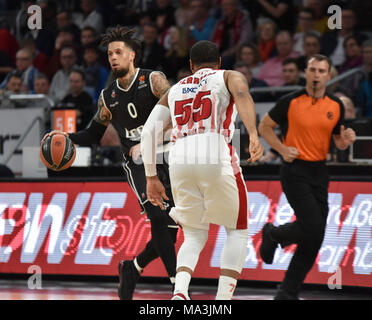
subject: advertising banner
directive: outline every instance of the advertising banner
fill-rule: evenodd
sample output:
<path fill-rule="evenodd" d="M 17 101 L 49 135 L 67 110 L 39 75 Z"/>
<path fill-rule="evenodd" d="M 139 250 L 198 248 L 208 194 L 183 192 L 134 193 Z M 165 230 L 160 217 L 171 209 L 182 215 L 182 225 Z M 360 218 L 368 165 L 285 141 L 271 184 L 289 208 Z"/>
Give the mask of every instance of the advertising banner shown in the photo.
<path fill-rule="evenodd" d="M 0 187 L 0 273 L 27 273 L 30 266 L 38 266 L 43 274 L 96 275 L 117 276 L 117 266 L 120 260 L 134 258 L 144 247 L 151 236 L 150 225 L 145 216 L 140 214 L 140 207 L 134 194 L 127 182 L 1 182 Z M 329 210 L 325 238 L 315 264 L 305 280 L 306 283 L 327 284 L 332 275 L 342 280 L 342 285 L 372 287 L 372 182 L 338 182 L 332 181 L 329 190 Z M 277 249 L 273 264 L 269 265 L 262 262 L 259 252 L 263 225 L 268 221 L 277 225 L 292 221 L 295 217 L 281 188 L 279 181 L 247 181 L 250 214 L 249 229 L 250 234 L 245 263 L 241 279 L 263 281 L 281 281 L 295 249 L 295 245 L 282 249 Z M 193 277 L 199 278 L 218 278 L 220 258 L 226 234 L 223 227 L 211 225 L 209 232 L 209 239 L 201 255 Z M 158 258 L 145 269 L 143 276 L 166 277 L 166 270 Z M 177 251 L 184 238 L 180 229 L 176 246 Z"/>

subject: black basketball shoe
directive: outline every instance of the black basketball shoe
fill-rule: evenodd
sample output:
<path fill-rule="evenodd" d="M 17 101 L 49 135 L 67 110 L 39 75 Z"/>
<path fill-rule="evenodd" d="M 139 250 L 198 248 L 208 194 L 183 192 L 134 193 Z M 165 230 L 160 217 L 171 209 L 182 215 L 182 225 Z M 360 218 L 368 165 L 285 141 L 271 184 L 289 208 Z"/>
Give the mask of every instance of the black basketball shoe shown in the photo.
<path fill-rule="evenodd" d="M 263 228 L 262 237 L 262 242 L 260 248 L 260 254 L 263 261 L 267 264 L 272 264 L 276 248 L 277 248 L 278 244 L 278 242 L 274 240 L 270 234 L 270 232 L 274 227 L 272 223 L 266 223 Z"/>
<path fill-rule="evenodd" d="M 137 283 L 140 277 L 140 274 L 136 268 L 132 260 L 122 260 L 119 264 L 119 278 L 120 280 L 118 288 L 118 293 L 120 300 L 132 300 L 134 291 Z"/>

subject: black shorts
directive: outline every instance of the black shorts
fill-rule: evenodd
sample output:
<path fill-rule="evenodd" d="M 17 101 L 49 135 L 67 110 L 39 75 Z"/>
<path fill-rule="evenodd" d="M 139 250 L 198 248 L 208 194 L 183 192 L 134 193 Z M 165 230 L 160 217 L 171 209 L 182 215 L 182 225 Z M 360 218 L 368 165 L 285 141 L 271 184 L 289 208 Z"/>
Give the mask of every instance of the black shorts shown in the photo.
<path fill-rule="evenodd" d="M 140 165 L 133 162 L 132 158 L 128 156 L 127 157 L 123 156 L 124 160 L 123 167 L 126 173 L 127 179 L 129 184 L 136 195 L 138 200 L 141 207 L 141 215 L 145 212 L 144 204 L 150 200 L 147 199 L 146 188 L 146 180 L 145 169 L 143 164 Z M 166 210 L 167 214 L 174 205 L 171 189 L 171 186 L 169 176 L 169 169 L 168 164 L 165 163 L 161 164 L 157 164 L 157 174 L 160 180 L 164 186 L 166 194 L 170 201 L 166 201 Z M 171 222 L 175 223 L 173 219 L 169 218 Z"/>

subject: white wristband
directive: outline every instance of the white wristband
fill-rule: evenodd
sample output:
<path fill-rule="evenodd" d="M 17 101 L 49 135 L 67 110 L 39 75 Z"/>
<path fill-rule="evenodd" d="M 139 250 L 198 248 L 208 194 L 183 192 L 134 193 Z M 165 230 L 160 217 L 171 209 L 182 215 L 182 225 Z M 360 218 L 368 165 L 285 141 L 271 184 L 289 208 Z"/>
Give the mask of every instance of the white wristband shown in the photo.
<path fill-rule="evenodd" d="M 147 120 L 144 126 L 141 136 L 141 152 L 146 174 L 146 176 L 154 176 L 157 174 L 156 165 L 156 147 L 160 138 L 162 140 L 163 130 L 171 121 L 170 109 L 162 105 L 157 104 L 152 111 Z"/>

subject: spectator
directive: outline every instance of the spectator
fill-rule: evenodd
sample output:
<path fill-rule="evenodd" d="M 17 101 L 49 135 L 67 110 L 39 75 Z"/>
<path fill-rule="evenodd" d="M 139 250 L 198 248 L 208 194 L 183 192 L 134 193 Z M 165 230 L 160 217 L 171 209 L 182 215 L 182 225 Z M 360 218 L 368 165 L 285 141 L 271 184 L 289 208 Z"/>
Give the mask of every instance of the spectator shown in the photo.
<path fill-rule="evenodd" d="M 301 71 L 298 66 L 296 58 L 289 58 L 284 60 L 282 64 L 283 68 L 283 72 L 284 84 L 286 86 L 293 86 L 295 85 L 303 86 L 307 85 L 305 79 L 301 77 Z"/>
<path fill-rule="evenodd" d="M 84 90 L 85 82 L 85 75 L 83 71 L 79 69 L 74 69 L 70 72 L 69 79 L 69 89 L 70 93 L 65 96 L 61 101 L 61 105 L 74 108 L 77 110 L 76 127 L 77 131 L 84 129 L 88 124 L 93 116 L 95 110 L 91 96 Z"/>
<path fill-rule="evenodd" d="M 11 109 L 19 107 L 23 106 L 15 101 L 10 101 L 9 96 L 13 94 L 17 94 L 21 93 L 22 83 L 22 78 L 20 73 L 14 72 L 16 73 L 13 73 L 8 77 L 5 89 L 0 91 L 0 99 L 1 97 L 0 109 Z"/>
<path fill-rule="evenodd" d="M 178 71 L 183 68 L 187 68 L 189 66 L 188 49 L 188 44 L 186 34 L 184 30 L 179 27 L 174 26 L 170 28 L 170 48 L 166 51 L 167 67 L 166 72 L 167 78 L 172 81 L 176 80 L 177 74 Z"/>
<path fill-rule="evenodd" d="M 87 27 L 82 28 L 80 35 L 80 42 L 83 48 L 84 47 L 91 45 L 97 44 L 98 40 L 97 34 L 94 28 L 90 26 L 85 26 Z"/>
<path fill-rule="evenodd" d="M 258 79 L 254 77 L 248 64 L 242 61 L 235 63 L 234 68 L 235 71 L 238 71 L 242 73 L 246 78 L 250 89 L 255 88 L 269 87 L 268 86 L 268 85 L 265 81 L 261 80 Z M 271 101 L 273 100 L 273 96 L 269 93 L 254 93 L 254 92 L 250 94 L 255 102 L 260 102 Z"/>
<path fill-rule="evenodd" d="M 345 39 L 344 44 L 345 58 L 346 58 L 343 64 L 340 66 L 339 71 L 340 74 L 347 71 L 348 70 L 361 66 L 363 62 L 362 51 L 362 43 L 361 43 L 359 38 L 354 36 L 350 36 L 346 38 Z"/>
<path fill-rule="evenodd" d="M 45 72 L 49 79 L 51 80 L 57 71 L 62 68 L 61 61 L 61 50 L 63 47 L 70 46 L 74 48 L 77 55 L 81 52 L 77 44 L 77 40 L 71 27 L 67 26 L 61 29 L 58 33 L 55 43 L 53 54 L 49 61 L 48 65 Z"/>
<path fill-rule="evenodd" d="M 153 23 L 148 23 L 144 25 L 143 30 L 142 56 L 140 62 L 140 67 L 144 69 L 149 69 L 165 71 L 166 67 L 165 56 L 165 49 L 159 44 L 158 39 L 158 30 L 157 26 Z"/>
<path fill-rule="evenodd" d="M 7 75 L 1 84 L 0 88 L 5 88 L 8 78 L 13 72 L 17 72 L 21 74 L 23 83 L 22 82 L 22 87 L 21 92 L 32 92 L 34 89 L 34 82 L 35 76 L 40 72 L 32 65 L 33 59 L 32 52 L 27 48 L 23 48 L 17 51 L 16 58 L 16 69 Z"/>
<path fill-rule="evenodd" d="M 91 89 L 92 96 L 94 103 L 97 103 L 99 95 L 104 88 L 109 74 L 108 70 L 100 64 L 99 59 L 99 49 L 94 45 L 90 45 L 84 48 L 84 64 L 85 82 L 87 87 Z"/>
<path fill-rule="evenodd" d="M 80 30 L 84 28 L 86 26 L 90 26 L 94 28 L 96 30 L 97 34 L 101 34 L 101 32 L 103 32 L 104 27 L 103 23 L 103 19 L 101 15 L 97 10 L 97 5 L 96 0 L 81 0 L 80 3 L 80 7 L 82 11 L 82 13 L 78 13 L 73 15 L 73 20 L 76 25 L 80 28 Z"/>
<path fill-rule="evenodd" d="M 349 147 L 345 150 L 340 150 L 336 148 L 334 144 L 332 138 L 330 148 L 330 152 L 328 156 L 328 160 L 336 162 L 350 162 L 351 160 L 350 147 Z M 347 120 L 352 120 L 356 118 L 356 110 L 354 104 L 351 99 L 342 93 L 335 93 L 336 96 L 342 101 L 344 108 L 344 119 Z"/>
<path fill-rule="evenodd" d="M 149 14 L 151 19 L 155 24 L 158 30 L 159 43 L 164 47 L 165 41 L 168 34 L 168 30 L 171 26 L 176 25 L 175 16 L 175 10 L 172 4 L 172 0 L 155 0 L 155 7 L 149 10 Z"/>
<path fill-rule="evenodd" d="M 301 86 L 305 87 L 306 83 L 305 79 L 301 76 L 301 71 L 297 63 L 297 59 L 295 58 L 288 58 L 283 61 L 282 66 L 283 72 L 284 86 Z M 288 94 L 291 91 L 287 91 L 283 92 L 276 92 L 275 95 L 275 99 L 278 99 L 284 95 Z"/>
<path fill-rule="evenodd" d="M 322 52 L 324 55 L 329 56 L 332 62 L 335 67 L 339 67 L 345 60 L 344 41 L 347 37 L 353 35 L 359 38 L 362 43 L 367 37 L 361 33 L 357 31 L 356 26 L 356 18 L 354 10 L 350 8 L 343 8 L 342 11 L 342 28 L 333 31 L 327 32 L 322 36 L 322 43 L 321 41 Z"/>
<path fill-rule="evenodd" d="M 27 104 L 27 108 L 44 108 L 44 124 L 46 129 L 49 130 L 51 126 L 51 119 L 50 115 L 51 109 L 54 105 L 54 104 L 53 100 L 49 97 L 49 93 L 50 83 L 48 77 L 44 74 L 40 73 L 35 77 L 34 88 L 34 93 L 37 94 L 41 94 L 45 95 L 45 99 L 39 100 L 34 100 L 31 102 Z"/>
<path fill-rule="evenodd" d="M 261 5 L 261 10 L 260 17 L 268 18 L 274 21 L 277 25 L 280 30 L 287 30 L 294 33 L 295 24 L 294 20 L 295 14 L 295 10 L 292 0 L 255 0 Z"/>
<path fill-rule="evenodd" d="M 19 94 L 21 93 L 22 85 L 22 78 L 20 74 L 18 73 L 12 73 L 14 74 L 10 75 L 6 84 L 5 90 L 10 93 L 15 94 Z"/>
<path fill-rule="evenodd" d="M 319 35 L 318 37 L 318 34 L 313 32 L 309 32 L 304 35 L 303 40 L 303 50 L 304 54 L 303 55 L 299 57 L 297 62 L 301 72 L 304 72 L 307 66 L 307 62 L 308 58 L 315 54 L 319 54 L 321 49 L 321 39 Z"/>
<path fill-rule="evenodd" d="M 14 64 L 6 53 L 2 51 L 0 51 L 0 83 L 5 79 L 6 75 L 13 71 L 15 64 Z"/>
<path fill-rule="evenodd" d="M 320 0 L 304 0 L 305 8 L 310 8 L 308 9 L 314 10 L 313 11 L 315 15 L 314 25 L 314 29 L 320 33 L 320 34 L 324 34 L 328 29 L 328 18 L 325 14 L 325 5 L 324 1 Z"/>
<path fill-rule="evenodd" d="M 59 10 L 56 16 L 57 32 L 63 30 L 67 27 L 70 28 L 71 32 L 74 34 L 74 38 L 77 43 L 79 41 L 81 32 L 79 27 L 75 24 L 74 24 L 72 19 L 72 15 L 70 11 L 65 9 Z"/>
<path fill-rule="evenodd" d="M 35 77 L 34 86 L 34 93 L 37 94 L 41 94 L 48 95 L 49 93 L 50 83 L 48 77 L 44 74 L 40 73 Z"/>
<path fill-rule="evenodd" d="M 259 73 L 260 69 L 262 65 L 260 57 L 260 54 L 258 49 L 257 46 L 252 43 L 244 43 L 239 46 L 237 53 L 236 60 L 238 62 L 243 62 L 247 64 L 249 68 L 252 73 L 253 77 L 257 77 Z"/>
<path fill-rule="evenodd" d="M 363 64 L 361 68 L 361 72 L 355 80 L 358 84 L 356 91 L 357 92 L 354 100 L 356 104 L 361 110 L 361 115 L 367 117 L 372 117 L 372 40 L 366 40 L 363 44 L 362 52 L 363 56 Z"/>
<path fill-rule="evenodd" d="M 18 43 L 16 39 L 10 31 L 10 26 L 5 17 L 1 17 L 0 20 L 0 51 L 6 54 L 7 58 L 10 59 L 10 60 L 12 64 L 8 66 L 14 66 L 14 65 L 16 61 L 16 54 L 19 49 L 19 47 Z"/>
<path fill-rule="evenodd" d="M 258 78 L 267 82 L 271 86 L 280 86 L 284 85 L 284 80 L 282 68 L 282 63 L 285 59 L 300 56 L 297 52 L 293 51 L 293 40 L 291 34 L 287 31 L 282 31 L 277 34 L 276 39 L 276 46 L 278 53 L 278 55 L 274 57 L 267 60 L 263 65 L 260 71 Z"/>
<path fill-rule="evenodd" d="M 33 38 L 27 38 L 29 39 L 25 39 L 22 43 L 22 47 L 30 50 L 32 54 L 33 59 L 32 63 L 34 67 L 38 69 L 41 72 L 45 72 L 47 68 L 50 58 L 45 54 L 37 49 L 36 44 Z"/>
<path fill-rule="evenodd" d="M 270 20 L 267 20 L 259 25 L 257 29 L 258 29 L 258 46 L 260 54 L 261 60 L 264 63 L 276 53 L 275 40 L 276 33 L 277 29 L 276 23 Z"/>
<path fill-rule="evenodd" d="M 179 4 L 177 9 L 175 10 L 174 15 L 176 23 L 177 26 L 183 28 L 187 29 L 191 24 L 193 16 L 193 12 L 191 6 L 191 2 L 188 0 L 179 0 Z"/>
<path fill-rule="evenodd" d="M 299 31 L 298 32 L 294 34 L 294 51 L 296 51 L 302 54 L 303 55 L 305 54 L 304 49 L 304 38 L 306 34 L 310 33 L 315 34 L 320 37 L 320 33 L 314 29 L 315 14 L 313 10 L 308 8 L 303 8 L 299 10 L 298 19 L 298 27 Z"/>
<path fill-rule="evenodd" d="M 214 16 L 209 14 L 209 8 L 207 0 L 192 0 L 190 3 L 190 7 L 192 14 L 192 23 L 189 29 L 190 31 L 189 35 L 190 41 L 190 45 L 193 45 L 195 42 L 203 40 L 209 40 L 211 37 L 216 24 L 216 20 Z"/>
<path fill-rule="evenodd" d="M 356 103 L 357 107 L 361 106 L 366 104 L 367 100 L 365 94 L 368 93 L 368 87 L 369 73 L 372 72 L 372 40 L 367 40 L 363 42 L 361 51 L 362 53 L 362 64 L 359 72 L 341 81 L 339 90 L 349 97 Z"/>
<path fill-rule="evenodd" d="M 75 66 L 77 59 L 76 53 L 73 47 L 68 46 L 61 48 L 60 60 L 62 67 L 54 76 L 51 83 L 49 94 L 53 101 L 57 104 L 68 94 L 69 90 L 69 76 L 71 71 Z"/>
<path fill-rule="evenodd" d="M 253 29 L 251 20 L 248 12 L 240 7 L 240 4 L 238 0 L 222 0 L 221 2 L 222 18 L 218 21 L 214 32 L 212 36 L 212 40 L 218 47 L 221 53 L 222 63 L 221 67 L 224 69 L 231 69 L 234 62 L 237 49 L 240 44 L 251 41 L 253 37 Z"/>

